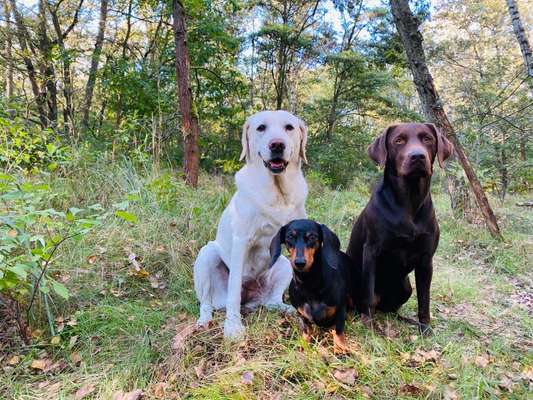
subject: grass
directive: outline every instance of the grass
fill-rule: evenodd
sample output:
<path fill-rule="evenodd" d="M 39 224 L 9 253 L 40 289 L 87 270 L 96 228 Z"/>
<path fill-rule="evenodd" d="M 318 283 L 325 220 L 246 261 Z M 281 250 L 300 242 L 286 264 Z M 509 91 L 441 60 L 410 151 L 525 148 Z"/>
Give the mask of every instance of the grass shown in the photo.
<path fill-rule="evenodd" d="M 353 356 L 334 356 L 331 338 L 326 334 L 310 345 L 302 341 L 295 318 L 260 309 L 246 316 L 247 338 L 238 344 L 223 341 L 222 330 L 223 313 L 216 314 L 214 328 L 187 336 L 178 350 L 171 349 L 174 337 L 193 323 L 199 311 L 192 288 L 192 263 L 200 247 L 215 235 L 216 222 L 234 190 L 231 178 L 202 176 L 200 187 L 194 192 L 171 174 L 137 170 L 127 163 L 110 165 L 80 166 L 66 175 L 47 177 L 56 195 L 48 200 L 57 209 L 101 203 L 106 209 L 134 194 L 130 210 L 139 218 L 135 225 L 114 218 L 79 242 L 67 242 L 52 265 L 53 272 L 65 280 L 72 296 L 68 301 L 54 301 L 53 310 L 57 327 L 62 326 L 59 343 L 52 344 L 44 319 L 37 321 L 33 347 L 15 347 L 1 351 L 0 399 L 73 398 L 80 387 L 90 385 L 93 391 L 87 398 L 112 399 L 115 392 L 142 389 L 146 398 L 242 399 L 401 399 L 405 398 L 462 399 L 493 398 L 523 399 L 530 396 L 533 378 L 531 294 L 532 212 L 516 206 L 517 198 L 512 197 L 496 209 L 507 242 L 493 242 L 484 229 L 453 218 L 445 195 L 436 193 L 435 202 L 443 236 L 436 256 L 432 294 L 433 336 L 420 337 L 413 328 L 389 315 L 379 315 L 377 332 L 370 332 L 352 315 L 348 320 L 347 335 L 356 352 Z M 330 225 L 346 247 L 352 222 L 367 201 L 370 189 L 359 185 L 344 191 L 331 190 L 312 179 L 307 209 L 310 217 Z M 63 364 L 46 372 L 30 367 L 37 358 Z M 416 301 L 414 297 L 400 310 L 403 315 L 416 316 Z M 148 276 L 137 273 L 128 259 L 133 253 Z M 8 363 L 13 356 L 19 356 L 18 363 Z"/>

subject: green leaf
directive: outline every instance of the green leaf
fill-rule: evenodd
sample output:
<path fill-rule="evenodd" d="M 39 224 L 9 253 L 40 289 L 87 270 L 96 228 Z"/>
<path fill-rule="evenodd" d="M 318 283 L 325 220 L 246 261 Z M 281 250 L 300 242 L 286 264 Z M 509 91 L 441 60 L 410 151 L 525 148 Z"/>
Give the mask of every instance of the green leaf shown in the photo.
<path fill-rule="evenodd" d="M 126 211 L 118 210 L 115 213 L 116 216 L 124 220 L 132 223 L 136 223 L 137 221 L 137 217 L 133 214 Z"/>
<path fill-rule="evenodd" d="M 65 299 L 68 299 L 69 297 L 69 292 L 67 288 L 62 283 L 55 281 L 51 281 L 51 284 L 53 289 L 56 294 Z"/>
<path fill-rule="evenodd" d="M 8 268 L 8 269 L 14 273 L 22 279 L 26 279 L 27 277 L 27 270 L 31 268 L 30 266 L 24 264 L 18 263 L 13 266 Z"/>
<path fill-rule="evenodd" d="M 12 176 L 2 173 L 0 173 L 0 180 L 10 181 L 11 182 L 15 181 L 15 177 L 14 179 Z"/>

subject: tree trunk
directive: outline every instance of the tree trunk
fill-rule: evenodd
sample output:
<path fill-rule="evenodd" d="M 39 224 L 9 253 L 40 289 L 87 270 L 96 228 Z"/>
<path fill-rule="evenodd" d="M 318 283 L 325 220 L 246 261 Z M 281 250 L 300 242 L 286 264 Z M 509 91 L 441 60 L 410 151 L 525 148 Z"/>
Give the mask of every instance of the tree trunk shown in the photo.
<path fill-rule="evenodd" d="M 101 0 L 100 9 L 100 18 L 98 32 L 93 53 L 91 59 L 91 64 L 85 92 L 85 97 L 82 112 L 82 130 L 87 131 L 89 124 L 89 114 L 91 106 L 99 61 L 102 50 L 106 26 L 108 7 L 108 0 Z"/>
<path fill-rule="evenodd" d="M 518 8 L 516 4 L 515 0 L 507 0 L 508 10 L 512 21 L 513 29 L 515 35 L 520 47 L 523 56 L 525 68 L 529 79 L 529 85 L 533 90 L 533 57 L 531 48 L 529 42 L 522 24 Z"/>
<path fill-rule="evenodd" d="M 437 92 L 431 75 L 427 67 L 424 50 L 422 44 L 423 38 L 418 29 L 419 21 L 410 11 L 408 0 L 390 0 L 391 7 L 395 23 L 406 53 L 409 65 L 426 117 L 438 126 L 454 145 L 456 154 L 475 195 L 477 203 L 484 217 L 487 226 L 492 236 L 498 239 L 502 239 L 496 218 L 482 187 L 454 130 L 444 110 L 442 102 Z"/>
<path fill-rule="evenodd" d="M 193 109 L 193 104 L 192 91 L 190 86 L 189 65 L 189 56 L 187 46 L 185 12 L 183 5 L 179 0 L 173 0 L 173 24 L 175 48 L 175 62 L 177 86 L 177 96 L 179 100 L 179 106 L 182 119 L 182 132 L 184 140 L 184 154 L 183 158 L 185 179 L 188 185 L 196 187 L 198 182 L 199 166 L 199 150 L 198 146 L 199 134 L 199 127 L 198 120 Z"/>
<path fill-rule="evenodd" d="M 12 34 L 10 12 L 9 5 L 7 0 L 4 3 L 4 15 L 6 23 L 5 36 L 5 54 L 7 66 L 6 67 L 6 90 L 5 94 L 9 104 L 13 96 L 14 92 L 14 71 L 13 66 L 12 43 Z M 13 116 L 10 111 L 11 118 Z"/>
<path fill-rule="evenodd" d="M 41 60 L 40 64 L 41 73 L 44 78 L 44 86 L 46 89 L 42 91 L 45 94 L 46 102 L 48 106 L 48 119 L 50 124 L 55 128 L 57 125 L 57 113 L 58 109 L 57 100 L 57 91 L 55 71 L 52 60 L 52 45 L 48 36 L 47 29 L 46 7 L 45 0 L 39 0 L 39 21 L 38 26 L 39 46 L 39 50 L 41 54 Z"/>
<path fill-rule="evenodd" d="M 22 16 L 18 10 L 17 5 L 15 0 L 9 0 L 16 24 L 17 32 L 17 36 L 19 43 L 23 60 L 26 68 L 35 100 L 39 116 L 40 123 L 43 128 L 48 127 L 48 121 L 45 110 L 45 100 L 39 87 L 36 70 L 30 57 L 33 52 L 31 48 L 29 48 L 30 44 L 30 37 Z"/>

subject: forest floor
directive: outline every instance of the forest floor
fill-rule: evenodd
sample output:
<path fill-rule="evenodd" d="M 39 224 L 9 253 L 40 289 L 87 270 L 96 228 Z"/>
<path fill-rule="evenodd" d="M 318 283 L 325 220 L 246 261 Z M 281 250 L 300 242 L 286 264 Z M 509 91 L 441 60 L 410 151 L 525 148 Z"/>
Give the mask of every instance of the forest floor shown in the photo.
<path fill-rule="evenodd" d="M 433 335 L 420 337 L 415 328 L 389 315 L 378 314 L 376 332 L 369 331 L 352 315 L 347 324 L 347 336 L 355 354 L 340 356 L 333 354 L 331 337 L 325 333 L 309 346 L 301 338 L 295 317 L 261 309 L 245 316 L 246 339 L 238 343 L 224 341 L 222 331 L 223 313 L 217 313 L 213 328 L 199 332 L 192 332 L 199 311 L 192 286 L 192 264 L 200 246 L 215 236 L 217 222 L 234 189 L 231 178 L 202 176 L 199 190 L 191 190 L 170 174 L 137 173 L 132 167 L 103 164 L 99 166 L 81 166 L 64 176 L 44 177 L 57 195 L 49 200 L 55 208 L 101 204 L 106 208 L 134 193 L 129 209 L 137 216 L 136 224 L 113 218 L 79 241 L 65 242 L 51 266 L 53 274 L 70 289 L 70 300 L 56 300 L 52 308 L 58 337 L 49 337 L 46 319 L 37 322 L 32 347 L 0 345 L 0 399 L 136 399 L 142 390 L 144 398 L 253 399 L 399 399 L 404 398 L 459 399 L 497 398 L 524 399 L 533 395 L 533 269 L 533 210 L 515 205 L 524 198 L 508 197 L 503 206 L 492 198 L 506 240 L 502 244 L 491 239 L 482 227 L 453 218 L 446 196 L 437 192 L 434 196 L 442 233 L 436 260 L 431 297 Z M 352 189 L 339 191 L 329 189 L 312 178 L 307 206 L 309 217 L 327 224 L 338 234 L 345 248 L 353 221 L 368 199 L 370 188 L 354 185 Z M 399 311 L 405 316 L 416 316 L 416 301 L 414 297 Z"/>

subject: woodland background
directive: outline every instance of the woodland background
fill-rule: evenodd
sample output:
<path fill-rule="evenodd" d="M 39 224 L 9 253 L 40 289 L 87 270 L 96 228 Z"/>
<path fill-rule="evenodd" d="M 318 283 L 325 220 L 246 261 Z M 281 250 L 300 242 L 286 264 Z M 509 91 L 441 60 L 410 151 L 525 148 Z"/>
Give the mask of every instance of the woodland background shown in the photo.
<path fill-rule="evenodd" d="M 533 21 L 531 0 L 249 1 L 168 0 L 0 0 L 0 367 L 0 398 L 140 398 L 293 398 L 525 398 L 533 386 L 532 337 L 532 184 L 533 60 L 530 43 Z M 310 347 L 300 341 L 296 320 L 261 310 L 244 320 L 249 333 L 244 343 L 223 343 L 220 326 L 192 335 L 197 306 L 192 289 L 191 266 L 200 246 L 215 236 L 216 222 L 234 190 L 232 174 L 240 168 L 240 135 L 245 118 L 256 111 L 282 108 L 299 115 L 309 126 L 308 165 L 303 167 L 311 188 L 307 209 L 310 216 L 331 226 L 345 244 L 353 221 L 365 204 L 381 171 L 366 156 L 366 148 L 388 124 L 401 121 L 434 121 L 455 144 L 458 156 L 434 176 L 433 191 L 442 230 L 432 295 L 434 337 L 424 338 L 389 316 L 378 316 L 378 331 L 369 334 L 353 316 L 348 325 L 348 336 L 358 350 L 355 357 L 341 358 L 329 353 L 330 341 L 326 336 Z M 414 314 L 416 301 L 410 301 L 402 312 Z"/>

